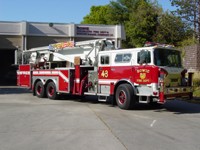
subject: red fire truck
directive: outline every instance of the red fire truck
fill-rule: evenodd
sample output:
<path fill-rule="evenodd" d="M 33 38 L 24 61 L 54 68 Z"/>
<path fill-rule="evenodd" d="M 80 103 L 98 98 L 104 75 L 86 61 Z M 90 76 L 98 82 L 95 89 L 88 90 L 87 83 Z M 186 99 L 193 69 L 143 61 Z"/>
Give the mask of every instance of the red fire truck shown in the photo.
<path fill-rule="evenodd" d="M 124 49 L 115 49 L 113 41 L 105 39 L 99 39 L 80 42 L 75 42 L 71 41 L 53 44 L 45 47 L 34 48 L 29 50 L 23 51 L 24 56 L 30 56 L 28 64 L 20 64 L 17 73 L 18 78 L 17 83 L 20 86 L 24 86 L 32 89 L 33 94 L 40 98 L 47 97 L 50 99 L 57 99 L 60 94 L 75 95 L 83 96 L 88 95 L 97 95 L 100 101 L 106 101 L 109 97 L 113 97 L 113 99 L 121 109 L 130 109 L 136 103 L 165 104 L 166 100 L 181 98 L 192 98 L 192 75 L 188 74 L 186 79 L 187 70 L 182 67 L 180 51 L 170 48 L 165 45 L 159 45 L 147 47 Z"/>

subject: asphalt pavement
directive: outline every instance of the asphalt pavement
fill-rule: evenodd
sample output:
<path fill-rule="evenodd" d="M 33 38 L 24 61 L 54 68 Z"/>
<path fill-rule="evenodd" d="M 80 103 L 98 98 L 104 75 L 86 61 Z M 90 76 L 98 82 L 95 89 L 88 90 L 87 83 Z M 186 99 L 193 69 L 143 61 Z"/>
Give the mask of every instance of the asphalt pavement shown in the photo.
<path fill-rule="evenodd" d="M 64 97 L 60 100 L 50 100 L 46 98 L 39 99 L 31 94 L 27 89 L 15 87 L 0 87 L 0 150 L 84 150 L 156 150 L 200 150 L 200 104 L 195 104 L 177 100 L 168 102 L 161 107 L 156 108 L 145 104 L 140 104 L 133 110 L 121 110 L 116 106 L 114 107 L 110 104 L 97 102 L 95 97 L 86 97 L 84 101 L 73 97 Z"/>

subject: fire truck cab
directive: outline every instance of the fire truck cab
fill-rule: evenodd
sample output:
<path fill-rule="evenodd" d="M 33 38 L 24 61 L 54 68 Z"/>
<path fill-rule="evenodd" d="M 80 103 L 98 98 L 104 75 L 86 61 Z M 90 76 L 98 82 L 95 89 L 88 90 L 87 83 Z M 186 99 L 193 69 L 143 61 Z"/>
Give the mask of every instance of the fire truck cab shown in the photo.
<path fill-rule="evenodd" d="M 163 104 L 170 99 L 175 99 L 179 97 L 184 98 L 192 98 L 192 92 L 191 75 L 188 75 L 189 79 L 186 80 L 186 75 L 187 71 L 182 67 L 181 60 L 181 55 L 180 51 L 164 46 L 159 45 L 147 47 L 124 49 L 116 49 L 112 41 L 104 39 L 96 40 L 78 42 L 69 42 L 53 44 L 46 47 L 36 48 L 25 51 L 22 53 L 30 55 L 29 64 L 23 64 L 19 66 L 18 75 L 18 85 L 32 88 L 33 94 L 41 98 L 46 97 L 53 99 L 57 99 L 59 95 L 64 93 L 68 94 L 81 96 L 86 95 L 96 95 L 99 97 L 99 101 L 104 101 L 108 100 L 108 97 L 112 97 L 113 99 L 121 109 L 129 109 L 133 107 L 135 103 L 148 103 L 152 104 L 156 103 Z"/>

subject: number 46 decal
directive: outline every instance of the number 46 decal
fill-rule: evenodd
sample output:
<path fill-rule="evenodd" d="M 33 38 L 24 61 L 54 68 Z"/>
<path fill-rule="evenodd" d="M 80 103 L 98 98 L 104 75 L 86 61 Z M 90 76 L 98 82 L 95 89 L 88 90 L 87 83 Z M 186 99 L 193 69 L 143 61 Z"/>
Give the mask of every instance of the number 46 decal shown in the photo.
<path fill-rule="evenodd" d="M 108 78 L 108 70 L 103 70 L 101 74 L 102 77 Z"/>

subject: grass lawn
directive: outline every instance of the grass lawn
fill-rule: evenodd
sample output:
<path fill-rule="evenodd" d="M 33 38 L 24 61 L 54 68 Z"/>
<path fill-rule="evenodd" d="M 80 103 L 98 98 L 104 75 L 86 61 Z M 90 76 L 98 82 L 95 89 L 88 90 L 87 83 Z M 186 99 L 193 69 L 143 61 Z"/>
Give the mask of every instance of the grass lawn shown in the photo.
<path fill-rule="evenodd" d="M 194 87 L 193 98 L 194 99 L 186 100 L 186 101 L 190 103 L 200 104 L 200 87 Z"/>

